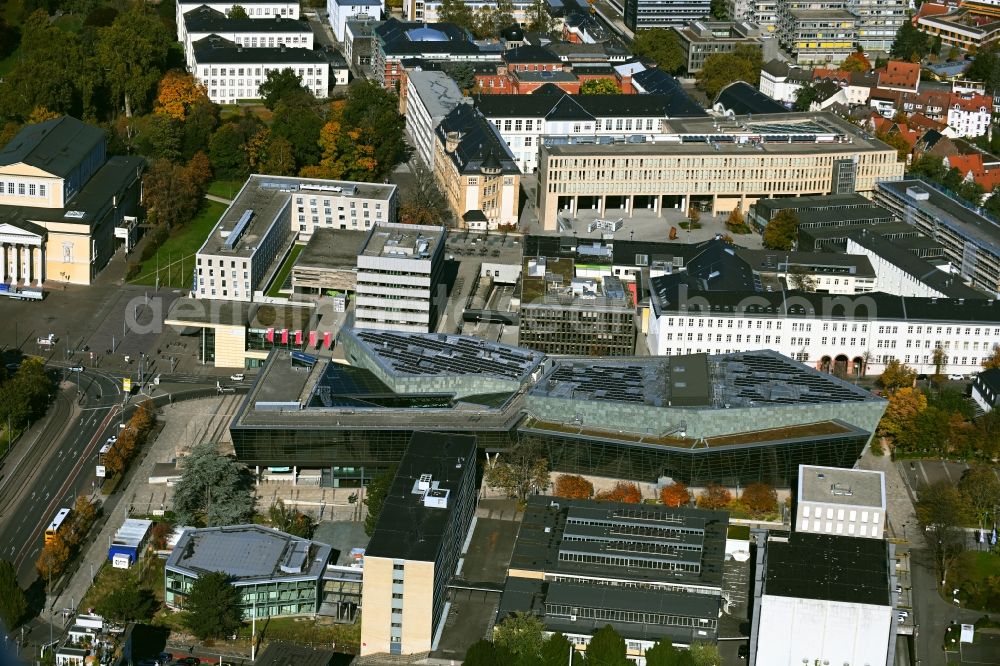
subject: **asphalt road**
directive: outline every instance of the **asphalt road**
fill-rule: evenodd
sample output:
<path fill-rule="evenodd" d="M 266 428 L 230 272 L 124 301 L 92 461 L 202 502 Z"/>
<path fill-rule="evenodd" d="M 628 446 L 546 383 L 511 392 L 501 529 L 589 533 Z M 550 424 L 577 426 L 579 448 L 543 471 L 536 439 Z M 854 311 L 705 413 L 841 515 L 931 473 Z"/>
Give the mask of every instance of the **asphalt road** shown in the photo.
<path fill-rule="evenodd" d="M 35 562 L 42 548 L 44 526 L 62 506 L 71 506 L 78 494 L 92 492 L 97 450 L 107 437 L 118 429 L 116 415 L 120 413 L 120 379 L 92 370 L 77 378 L 74 373 L 67 373 L 79 383 L 71 383 L 60 391 L 42 426 L 19 441 L 5 463 L 0 489 L 0 556 L 13 561 L 18 570 L 19 581 L 26 587 L 36 579 Z"/>

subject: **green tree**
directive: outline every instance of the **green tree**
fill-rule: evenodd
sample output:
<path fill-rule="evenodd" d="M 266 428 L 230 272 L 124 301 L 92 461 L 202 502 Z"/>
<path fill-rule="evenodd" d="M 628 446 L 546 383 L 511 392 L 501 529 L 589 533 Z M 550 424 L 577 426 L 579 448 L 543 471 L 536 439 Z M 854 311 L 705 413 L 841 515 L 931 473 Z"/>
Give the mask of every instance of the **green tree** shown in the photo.
<path fill-rule="evenodd" d="M 212 168 L 218 178 L 240 180 L 245 178 L 249 173 L 249 165 L 246 152 L 244 148 L 247 138 L 242 128 L 237 123 L 227 122 L 222 125 L 213 133 L 209 142 L 209 157 Z"/>
<path fill-rule="evenodd" d="M 966 470 L 959 483 L 959 489 L 970 511 L 976 518 L 980 527 L 987 526 L 988 517 L 1000 503 L 1000 481 L 992 468 L 987 465 L 978 464 Z"/>
<path fill-rule="evenodd" d="M 143 177 L 143 191 L 145 205 L 153 222 L 167 229 L 179 228 L 190 221 L 200 208 L 202 201 L 202 191 L 190 178 L 185 168 L 163 159 L 153 160 Z"/>
<path fill-rule="evenodd" d="M 498 37 L 501 30 L 512 25 L 518 25 L 513 16 L 514 8 L 512 0 L 496 0 L 495 2 L 485 4 L 475 13 L 473 27 L 473 34 L 479 38 L 493 38 Z"/>
<path fill-rule="evenodd" d="M 269 70 L 264 81 L 260 84 L 258 94 L 268 109 L 273 110 L 281 100 L 296 94 L 312 95 L 302 84 L 300 76 L 291 68 L 285 68 L 280 70 Z"/>
<path fill-rule="evenodd" d="M 438 16 L 441 21 L 453 23 L 463 29 L 473 32 L 476 22 L 476 18 L 473 11 L 464 0 L 442 0 L 438 10 Z"/>
<path fill-rule="evenodd" d="M 283 176 L 291 176 L 296 174 L 294 148 L 289 140 L 281 136 L 272 136 L 269 141 L 261 167 L 261 173 Z"/>
<path fill-rule="evenodd" d="M 794 107 L 796 111 L 811 111 L 811 105 L 817 100 L 817 91 L 814 85 L 808 84 L 804 84 L 795 92 L 795 98 Z"/>
<path fill-rule="evenodd" d="M 148 158 L 154 159 L 161 158 L 175 163 L 183 159 L 182 150 L 184 129 L 182 121 L 165 114 L 156 113 L 138 117 L 136 123 L 137 131 L 135 148 L 138 153 Z"/>
<path fill-rule="evenodd" d="M 481 639 L 470 646 L 467 651 L 463 662 L 463 666 L 511 666 L 512 655 L 507 654 L 493 643 L 487 640 Z"/>
<path fill-rule="evenodd" d="M 979 51 L 964 75 L 970 78 L 968 79 L 984 82 L 987 92 L 991 93 L 1000 89 L 1000 57 L 995 47 L 992 47 Z M 993 136 L 997 136 L 995 132 Z"/>
<path fill-rule="evenodd" d="M 543 490 L 548 487 L 548 463 L 540 446 L 532 442 L 522 440 L 512 446 L 506 453 L 502 453 L 488 465 L 483 478 L 489 486 L 503 491 L 510 497 L 524 503 L 530 494 Z"/>
<path fill-rule="evenodd" d="M 848 56 L 840 65 L 839 69 L 850 72 L 866 72 L 872 70 L 872 65 L 862 51 L 856 51 Z"/>
<path fill-rule="evenodd" d="M 917 62 L 929 52 L 930 47 L 927 35 L 913 26 L 910 21 L 905 20 L 897 31 L 896 36 L 890 51 L 892 58 L 899 60 L 904 60 L 912 62 Z"/>
<path fill-rule="evenodd" d="M 401 222 L 409 224 L 450 225 L 454 222 L 445 196 L 438 185 L 434 177 L 426 167 L 419 163 L 412 167 L 414 178 L 413 185 L 403 199 L 399 209 L 399 218 Z"/>
<path fill-rule="evenodd" d="M 678 650 L 673 647 L 672 643 L 669 639 L 665 638 L 658 641 L 645 651 L 646 666 L 676 666 L 678 657 Z"/>
<path fill-rule="evenodd" d="M 234 5 L 226 12 L 226 16 L 231 19 L 248 19 L 249 17 L 245 8 L 240 5 Z"/>
<path fill-rule="evenodd" d="M 925 153 L 913 162 L 909 170 L 911 175 L 922 176 L 934 181 L 939 182 L 943 179 L 947 171 L 944 166 L 942 157 L 937 156 Z"/>
<path fill-rule="evenodd" d="M 187 117 L 183 124 L 183 134 L 181 150 L 184 159 L 189 159 L 196 153 L 200 151 L 207 152 L 211 138 L 219 123 L 218 109 L 216 105 L 205 99 L 194 104 L 189 108 Z"/>
<path fill-rule="evenodd" d="M 653 61 L 661 70 L 674 74 L 681 72 L 686 68 L 685 52 L 675 31 L 667 28 L 655 28 L 647 30 L 643 30 L 636 33 L 632 46 L 633 53 L 641 59 Z"/>
<path fill-rule="evenodd" d="M 534 0 L 526 12 L 526 26 L 528 30 L 539 33 L 544 35 L 552 32 L 554 27 L 554 21 L 549 11 L 548 1 L 544 0 Z"/>
<path fill-rule="evenodd" d="M 763 244 L 765 248 L 775 250 L 791 250 L 797 242 L 799 220 L 797 215 L 793 210 L 785 209 L 778 212 L 767 224 L 763 233 Z"/>
<path fill-rule="evenodd" d="M 693 642 L 687 652 L 691 655 L 694 666 L 721 666 L 723 662 L 717 645 L 705 642 Z"/>
<path fill-rule="evenodd" d="M 201 640 L 225 638 L 235 633 L 242 624 L 242 613 L 239 594 L 235 587 L 230 583 L 228 575 L 222 572 L 202 573 L 193 583 L 189 593 L 182 604 L 185 614 L 183 620 L 189 631 Z"/>
<path fill-rule="evenodd" d="M 273 136 L 286 138 L 292 146 L 294 156 L 298 167 L 313 165 L 319 161 L 321 154 L 319 144 L 320 132 L 324 124 L 324 120 L 311 94 L 294 94 L 283 97 L 276 105 L 271 130 Z"/>
<path fill-rule="evenodd" d="M 710 99 L 714 99 L 722 89 L 736 81 L 743 81 L 755 87 L 758 85 L 762 63 L 762 52 L 759 46 L 743 45 L 728 53 L 719 53 L 710 55 L 705 61 L 703 68 L 697 75 L 697 85 L 708 95 Z"/>
<path fill-rule="evenodd" d="M 457 85 L 464 95 L 470 95 L 477 85 L 475 71 L 471 64 L 463 61 L 446 63 L 443 67 L 443 71 L 455 81 Z"/>
<path fill-rule="evenodd" d="M 625 641 L 610 625 L 606 625 L 594 633 L 586 649 L 586 666 L 629 666 L 631 662 L 626 658 L 627 653 Z"/>
<path fill-rule="evenodd" d="M 28 607 L 26 595 L 18 583 L 16 570 L 10 560 L 0 560 L 0 621 L 7 630 L 12 632 L 14 628 L 18 627 L 26 615 Z"/>
<path fill-rule="evenodd" d="M 385 501 L 396 473 L 396 466 L 391 466 L 387 471 L 371 480 L 365 490 L 365 498 L 363 502 L 367 509 L 367 514 L 365 519 L 364 528 L 367 535 L 371 536 L 374 532 Z"/>
<path fill-rule="evenodd" d="M 136 4 L 117 17 L 110 27 L 99 29 L 96 50 L 97 64 L 107 72 L 107 79 L 114 103 L 123 102 L 126 116 L 131 117 L 134 111 L 149 110 L 157 85 L 166 69 L 168 51 L 172 40 L 163 24 L 154 13 L 141 4 Z"/>
<path fill-rule="evenodd" d="M 995 186 L 983 205 L 987 212 L 995 218 L 1000 218 L 1000 196 L 997 195 L 1000 193 L 1000 186 Z"/>
<path fill-rule="evenodd" d="M 203 524 L 210 526 L 220 526 L 244 523 L 253 517 L 255 501 L 251 475 L 244 466 L 230 457 L 219 454 L 215 442 L 204 442 L 193 447 L 187 457 L 183 459 L 181 479 L 176 483 L 173 504 L 178 523 L 186 525 Z"/>
<path fill-rule="evenodd" d="M 269 507 L 268 516 L 272 526 L 279 530 L 289 534 L 303 538 L 310 539 L 315 529 L 315 523 L 311 517 L 293 508 L 286 506 L 283 500 L 279 499 Z"/>
<path fill-rule="evenodd" d="M 710 14 L 713 19 L 721 21 L 729 20 L 729 10 L 727 0 L 711 0 L 710 7 Z"/>
<path fill-rule="evenodd" d="M 494 629 L 493 643 L 510 653 L 520 662 L 539 655 L 542 651 L 544 640 L 544 626 L 541 620 L 533 614 L 527 613 L 518 613 L 508 616 L 498 625 Z"/>
<path fill-rule="evenodd" d="M 976 206 L 978 206 L 982 203 L 982 199 L 986 191 L 981 184 L 970 179 L 961 183 L 956 192 L 959 196 Z"/>
<path fill-rule="evenodd" d="M 541 650 L 540 655 L 542 666 L 566 666 L 570 662 L 568 655 L 573 654 L 573 661 L 578 661 L 579 654 L 567 638 L 562 633 L 556 632 L 549 637 L 544 643 Z"/>
<path fill-rule="evenodd" d="M 878 436 L 897 438 L 907 430 L 920 412 L 927 408 L 927 398 L 923 392 L 909 386 L 905 386 L 896 390 L 889 395 L 889 403 L 883 416 L 879 423 L 877 431 Z"/>
<path fill-rule="evenodd" d="M 109 593 L 97 602 L 95 606 L 98 614 L 115 622 L 121 624 L 146 621 L 152 618 L 156 605 L 156 599 L 148 588 L 141 586 L 139 581 L 133 576 L 129 575 L 122 583 L 114 586 Z"/>
<path fill-rule="evenodd" d="M 580 94 L 591 95 L 614 95 L 621 94 L 620 90 L 613 79 L 609 78 L 600 78 L 598 79 L 590 79 L 582 83 L 580 89 Z"/>
<path fill-rule="evenodd" d="M 964 549 L 965 534 L 960 527 L 967 523 L 968 513 L 964 499 L 958 489 L 948 481 L 941 481 L 918 490 L 918 500 L 915 507 L 918 520 L 927 531 L 927 540 L 933 553 L 942 586 L 947 578 L 947 573 L 961 555 Z"/>

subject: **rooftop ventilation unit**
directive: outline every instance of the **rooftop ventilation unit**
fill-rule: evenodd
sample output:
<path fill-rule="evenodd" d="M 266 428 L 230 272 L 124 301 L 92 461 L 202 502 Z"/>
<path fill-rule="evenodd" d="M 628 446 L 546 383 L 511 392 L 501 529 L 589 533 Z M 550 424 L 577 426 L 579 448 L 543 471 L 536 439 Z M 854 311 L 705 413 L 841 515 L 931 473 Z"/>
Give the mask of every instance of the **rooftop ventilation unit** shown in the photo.
<path fill-rule="evenodd" d="M 431 486 L 432 476 L 431 474 L 425 474 L 420 475 L 417 482 L 417 490 L 421 492 L 425 492 L 429 490 Z"/>
<path fill-rule="evenodd" d="M 239 241 L 253 216 L 253 209 L 247 209 L 241 216 L 234 227 L 225 240 L 225 249 L 229 250 L 233 250 L 235 246 Z"/>

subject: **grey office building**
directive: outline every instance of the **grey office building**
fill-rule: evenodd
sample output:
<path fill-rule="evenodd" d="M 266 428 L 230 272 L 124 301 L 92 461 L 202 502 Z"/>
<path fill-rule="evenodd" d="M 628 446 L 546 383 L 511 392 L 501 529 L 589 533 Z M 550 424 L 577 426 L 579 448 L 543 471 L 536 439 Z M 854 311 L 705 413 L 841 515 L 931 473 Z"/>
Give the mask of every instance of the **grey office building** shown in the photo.
<path fill-rule="evenodd" d="M 624 21 L 626 26 L 633 31 L 653 28 L 685 25 L 690 22 L 710 15 L 711 4 L 710 0 L 624 0 Z"/>

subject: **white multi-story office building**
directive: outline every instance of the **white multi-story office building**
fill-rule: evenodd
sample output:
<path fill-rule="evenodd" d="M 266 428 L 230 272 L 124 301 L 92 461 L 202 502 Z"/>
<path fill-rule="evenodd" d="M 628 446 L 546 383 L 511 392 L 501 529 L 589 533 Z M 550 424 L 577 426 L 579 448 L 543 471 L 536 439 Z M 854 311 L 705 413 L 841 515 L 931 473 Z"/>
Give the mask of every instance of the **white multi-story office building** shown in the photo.
<path fill-rule="evenodd" d="M 342 44 L 345 42 L 346 28 L 347 21 L 357 19 L 362 20 L 371 19 L 376 20 L 381 18 L 385 8 L 384 0 L 327 0 L 326 4 L 329 23 L 337 40 Z"/>
<path fill-rule="evenodd" d="M 797 666 L 819 664 L 886 666 L 893 664 L 897 629 L 892 590 L 896 580 L 891 562 L 894 550 L 890 543 L 881 539 L 863 539 L 795 532 L 786 537 L 774 535 L 757 539 L 753 613 L 749 655 L 749 666 Z"/>
<path fill-rule="evenodd" d="M 221 104 L 233 104 L 243 100 L 260 99 L 259 86 L 266 80 L 268 72 L 290 69 L 298 75 L 302 85 L 320 99 L 328 97 L 330 80 L 330 60 L 324 52 L 305 48 L 270 47 L 246 48 L 226 39 L 214 35 L 193 43 L 193 61 L 192 74 L 206 87 L 209 100 Z M 340 68 L 346 83 L 346 62 Z"/>
<path fill-rule="evenodd" d="M 177 38 L 179 42 L 184 43 L 186 26 L 184 15 L 203 6 L 226 15 L 236 5 L 243 7 L 250 19 L 271 19 L 278 17 L 298 19 L 300 15 L 300 7 L 299 0 L 229 0 L 225 1 L 211 0 L 176 0 L 175 17 L 178 33 Z"/>
<path fill-rule="evenodd" d="M 421 21 L 431 23 L 443 20 L 440 15 L 442 0 L 403 0 L 403 18 L 408 21 Z M 516 23 L 523 24 L 529 22 L 528 12 L 535 0 L 513 0 L 513 17 Z M 474 14 L 483 9 L 490 9 L 496 5 L 492 0 L 466 0 L 465 3 Z"/>
<path fill-rule="evenodd" d="M 623 8 L 623 19 L 627 28 L 633 31 L 661 27 L 679 26 L 710 15 L 710 0 L 622 0 Z"/>
<path fill-rule="evenodd" d="M 434 132 L 443 119 L 459 104 L 472 104 L 472 99 L 464 96 L 452 77 L 441 71 L 412 71 L 407 74 L 405 122 L 406 131 L 415 147 L 417 154 L 433 173 L 436 137 Z"/>
<path fill-rule="evenodd" d="M 314 35 L 307 22 L 280 16 L 264 19 L 241 19 L 229 18 L 224 14 L 207 6 L 202 6 L 185 14 L 184 18 L 186 26 L 184 42 L 185 60 L 188 70 L 193 71 L 195 64 L 193 44 L 212 35 L 228 40 L 243 48 L 285 47 L 312 49 L 314 45 Z"/>
<path fill-rule="evenodd" d="M 199 298 L 254 301 L 256 292 L 263 291 L 275 277 L 289 249 L 295 241 L 306 243 L 317 229 L 369 230 L 378 223 L 395 220 L 397 201 L 396 185 L 257 175 L 252 175 L 243 186 L 197 254 L 192 293 Z"/>
<path fill-rule="evenodd" d="M 864 51 L 877 51 L 888 52 L 891 48 L 897 32 L 904 21 L 908 20 L 907 13 L 910 4 L 904 0 L 849 0 L 848 7 L 850 11 L 857 16 L 857 43 Z"/>
<path fill-rule="evenodd" d="M 878 471 L 807 465 L 800 465 L 796 506 L 795 531 L 879 539 L 884 538 L 886 519 L 886 490 L 884 473 Z"/>
<path fill-rule="evenodd" d="M 437 226 L 387 223 L 372 227 L 358 256 L 356 293 L 355 328 L 419 332 L 432 332 L 437 325 L 438 301 L 444 298 L 438 294 L 443 264 L 445 228 Z"/>
<path fill-rule="evenodd" d="M 935 373 L 934 352 L 939 346 L 946 354 L 943 372 L 969 374 L 978 371 L 1000 336 L 1000 303 L 993 300 L 948 299 L 892 296 L 879 292 L 849 296 L 806 292 L 694 291 L 665 277 L 651 279 L 651 307 L 646 345 L 652 355 L 673 355 L 705 352 L 711 354 L 770 349 L 822 370 L 850 376 L 881 373 L 889 361 L 895 358 L 922 373 Z"/>

